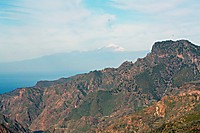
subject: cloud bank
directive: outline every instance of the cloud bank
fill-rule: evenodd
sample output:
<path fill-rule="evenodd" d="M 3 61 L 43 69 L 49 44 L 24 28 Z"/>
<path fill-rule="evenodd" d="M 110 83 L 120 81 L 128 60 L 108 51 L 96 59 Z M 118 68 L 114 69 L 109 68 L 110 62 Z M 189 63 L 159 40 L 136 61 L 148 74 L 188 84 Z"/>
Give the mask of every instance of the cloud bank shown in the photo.
<path fill-rule="evenodd" d="M 106 1 L 98 0 L 94 1 L 90 0 L 36 0 L 2 0 L 0 3 L 0 62 L 20 60 L 28 59 L 55 53 L 75 51 L 87 51 L 101 47 L 102 47 L 108 44 L 117 44 L 126 50 L 134 51 L 143 50 L 149 50 L 153 42 L 157 40 L 174 39 L 188 39 L 195 43 L 200 44 L 199 35 L 200 37 L 200 18 L 198 14 L 200 14 L 200 3 L 196 0 L 172 0 L 166 1 L 162 0 L 158 2 L 154 0 L 144 1 L 146 0 L 110 0 Z"/>

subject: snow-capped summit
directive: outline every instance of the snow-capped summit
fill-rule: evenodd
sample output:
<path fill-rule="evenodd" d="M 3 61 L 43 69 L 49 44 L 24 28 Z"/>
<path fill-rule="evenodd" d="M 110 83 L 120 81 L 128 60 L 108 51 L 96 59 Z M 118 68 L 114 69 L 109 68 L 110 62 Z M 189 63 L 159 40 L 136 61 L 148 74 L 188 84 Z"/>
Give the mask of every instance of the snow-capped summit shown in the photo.
<path fill-rule="evenodd" d="M 117 51 L 122 52 L 126 50 L 124 48 L 113 43 L 110 44 L 105 47 L 108 48 L 115 50 L 113 51 Z"/>
<path fill-rule="evenodd" d="M 108 45 L 98 49 L 98 50 L 103 51 L 110 51 L 119 52 L 123 52 L 126 50 L 124 48 L 113 43 L 109 44 Z"/>

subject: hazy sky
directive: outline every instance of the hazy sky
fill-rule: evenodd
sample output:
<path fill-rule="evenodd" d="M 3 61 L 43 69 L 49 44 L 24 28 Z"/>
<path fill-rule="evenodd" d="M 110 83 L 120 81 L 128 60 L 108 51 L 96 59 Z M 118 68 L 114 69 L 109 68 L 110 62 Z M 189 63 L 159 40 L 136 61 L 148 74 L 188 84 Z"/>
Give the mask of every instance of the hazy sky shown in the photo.
<path fill-rule="evenodd" d="M 77 50 L 82 51 L 97 49 L 104 46 L 115 44 L 128 51 L 150 50 L 153 43 L 158 40 L 162 40 L 171 39 L 175 40 L 184 38 L 189 40 L 194 43 L 200 44 L 200 0 L 0 0 L 0 62 L 26 59 L 61 52 L 68 52 Z"/>

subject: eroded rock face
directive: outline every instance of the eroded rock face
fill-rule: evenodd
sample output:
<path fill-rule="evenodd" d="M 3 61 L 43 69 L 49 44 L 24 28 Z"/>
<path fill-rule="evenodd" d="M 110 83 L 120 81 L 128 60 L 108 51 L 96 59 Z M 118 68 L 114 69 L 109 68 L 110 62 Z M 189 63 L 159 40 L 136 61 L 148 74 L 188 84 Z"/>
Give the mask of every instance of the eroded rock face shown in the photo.
<path fill-rule="evenodd" d="M 21 122 L 23 126 L 27 128 L 38 115 L 40 113 L 41 113 L 42 108 L 40 108 L 40 107 L 42 92 L 41 90 L 32 88 L 25 88 L 21 89 L 18 89 L 10 93 L 0 96 L 0 100 L 1 112 L 3 114 L 11 119 L 18 121 L 20 124 Z"/>
<path fill-rule="evenodd" d="M 10 119 L 4 115 L 0 114 L 0 133 L 27 133 L 31 132 L 27 129 L 26 129 L 19 123 L 15 120 L 15 121 Z"/>
<path fill-rule="evenodd" d="M 9 130 L 2 125 L 0 125 L 0 132 L 3 133 L 11 133 Z"/>
<path fill-rule="evenodd" d="M 200 80 L 200 47 L 193 44 L 185 40 L 175 41 L 170 41 L 158 42 L 154 44 L 151 52 L 146 57 L 139 59 L 134 63 L 130 62 L 125 62 L 117 68 L 107 68 L 103 70 L 93 71 L 86 74 L 77 75 L 69 78 L 64 78 L 54 81 L 42 81 L 37 83 L 35 87 L 18 89 L 12 92 L 0 96 L 0 112 L 8 117 L 21 123 L 23 126 L 32 130 L 47 130 L 54 131 L 55 129 L 61 131 L 61 130 L 74 131 L 77 123 L 81 123 L 78 130 L 83 130 L 83 128 L 89 130 L 95 129 L 99 126 L 103 128 L 111 122 L 111 121 L 132 113 L 157 101 L 168 95 L 174 94 L 180 92 L 180 86 L 186 82 L 188 82 Z M 150 111 L 154 116 L 164 118 L 166 115 L 166 105 L 159 101 L 153 110 L 155 112 Z M 85 120 L 89 122 L 86 123 L 82 122 Z M 139 124 L 144 122 L 141 120 Z"/>
<path fill-rule="evenodd" d="M 154 115 L 160 117 L 165 117 L 165 114 L 166 108 L 163 102 L 161 101 L 160 101 L 156 104 L 155 111 Z"/>

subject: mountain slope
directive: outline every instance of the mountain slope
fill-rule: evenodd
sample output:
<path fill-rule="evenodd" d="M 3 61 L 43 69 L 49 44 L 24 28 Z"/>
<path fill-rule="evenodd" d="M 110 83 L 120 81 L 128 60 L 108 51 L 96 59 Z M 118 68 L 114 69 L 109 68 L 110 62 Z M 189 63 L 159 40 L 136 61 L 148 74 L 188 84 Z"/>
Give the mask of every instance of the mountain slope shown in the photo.
<path fill-rule="evenodd" d="M 1 114 L 0 115 L 0 132 L 3 133 L 26 133 L 30 132 L 30 131 L 26 129 L 19 123 L 15 120 L 11 120 L 5 116 Z"/>
<path fill-rule="evenodd" d="M 185 84 L 180 87 L 180 93 L 173 95 L 164 96 L 161 100 L 137 113 L 128 116 L 124 116 L 124 117 L 117 120 L 113 121 L 114 124 L 112 124 L 105 129 L 101 130 L 101 128 L 100 127 L 98 132 L 139 132 L 137 133 L 144 132 L 161 132 L 165 133 L 172 132 L 199 132 L 200 130 L 200 111 L 199 113 L 200 105 L 199 99 L 200 97 L 200 81 L 199 81 L 195 83 L 189 83 Z"/>
<path fill-rule="evenodd" d="M 88 73 L 74 76 L 69 78 L 64 78 L 54 81 L 38 82 L 34 87 L 28 88 L 23 88 L 0 96 L 0 112 L 21 123 L 23 126 L 32 130 L 46 130 L 58 132 L 62 131 L 69 132 L 76 132 L 96 131 L 97 127 L 105 128 L 110 125 L 110 122 L 138 111 L 145 107 L 149 106 L 158 101 L 167 95 L 179 93 L 181 85 L 187 82 L 200 80 L 200 47 L 193 44 L 185 40 L 180 40 L 178 41 L 171 41 L 155 42 L 151 51 L 145 58 L 138 59 L 135 63 L 129 62 L 125 62 L 117 68 L 108 68 L 97 71 L 92 71 Z"/>

